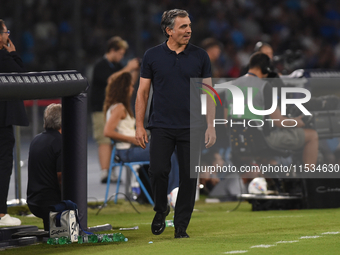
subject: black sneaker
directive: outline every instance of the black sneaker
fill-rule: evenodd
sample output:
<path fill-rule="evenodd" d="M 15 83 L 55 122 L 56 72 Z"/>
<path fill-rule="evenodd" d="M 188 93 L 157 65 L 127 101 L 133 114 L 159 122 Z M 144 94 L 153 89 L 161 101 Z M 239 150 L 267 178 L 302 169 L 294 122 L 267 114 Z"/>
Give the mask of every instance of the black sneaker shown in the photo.
<path fill-rule="evenodd" d="M 179 228 L 175 228 L 175 233 L 174 237 L 177 238 L 189 238 L 189 236 L 186 232 L 186 229 L 181 227 L 177 227 Z"/>
<path fill-rule="evenodd" d="M 168 214 L 169 214 L 170 210 L 170 206 L 168 204 L 167 210 L 164 212 L 163 213 L 157 212 L 156 213 L 153 220 L 151 227 L 152 233 L 155 235 L 159 235 L 164 232 L 165 226 L 165 219 Z"/>

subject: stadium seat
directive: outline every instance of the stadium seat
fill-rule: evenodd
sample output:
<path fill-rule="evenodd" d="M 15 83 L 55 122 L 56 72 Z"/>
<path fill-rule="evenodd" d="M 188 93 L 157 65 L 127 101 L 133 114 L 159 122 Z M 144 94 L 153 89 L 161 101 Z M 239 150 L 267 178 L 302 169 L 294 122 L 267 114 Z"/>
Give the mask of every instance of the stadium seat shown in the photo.
<path fill-rule="evenodd" d="M 111 140 L 113 146 L 111 155 L 109 171 L 107 181 L 106 191 L 104 203 L 105 204 L 107 203 L 109 190 L 110 186 L 110 178 L 112 173 L 112 169 L 117 166 L 120 168 L 117 183 L 117 185 L 114 202 L 117 203 L 117 200 L 121 178 L 123 167 L 124 166 L 132 172 L 135 176 L 140 186 L 149 202 L 152 206 L 154 206 L 154 202 L 153 201 L 141 180 L 138 175 L 138 174 L 133 167 L 133 166 L 138 165 L 148 165 L 151 163 L 148 161 L 126 162 L 123 162 L 117 154 L 116 156 L 116 150 L 117 152 L 116 146 L 113 140 Z"/>

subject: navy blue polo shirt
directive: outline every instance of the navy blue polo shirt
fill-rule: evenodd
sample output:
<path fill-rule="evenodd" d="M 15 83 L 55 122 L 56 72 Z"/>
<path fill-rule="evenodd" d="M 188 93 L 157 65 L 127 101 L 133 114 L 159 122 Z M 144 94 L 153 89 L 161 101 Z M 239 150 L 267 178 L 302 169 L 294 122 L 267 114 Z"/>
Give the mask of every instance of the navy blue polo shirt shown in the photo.
<path fill-rule="evenodd" d="M 211 66 L 208 54 L 202 49 L 189 43 L 183 52 L 177 53 L 169 49 L 165 42 L 148 50 L 144 55 L 141 68 L 141 77 L 151 79 L 153 90 L 153 95 L 150 108 L 148 128 L 173 128 L 175 129 L 190 128 L 190 118 L 192 118 L 192 113 L 190 116 L 190 78 L 207 78 L 211 77 Z M 199 104 L 200 91 L 196 87 L 194 91 Z M 203 116 L 196 116 L 200 118 Z"/>

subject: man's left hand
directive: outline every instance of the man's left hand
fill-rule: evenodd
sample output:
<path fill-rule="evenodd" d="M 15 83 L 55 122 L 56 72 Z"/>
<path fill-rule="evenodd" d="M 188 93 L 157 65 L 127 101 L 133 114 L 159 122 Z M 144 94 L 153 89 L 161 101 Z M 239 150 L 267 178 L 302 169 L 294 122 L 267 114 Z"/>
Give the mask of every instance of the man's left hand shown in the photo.
<path fill-rule="evenodd" d="M 208 148 L 209 148 L 215 144 L 216 140 L 216 132 L 214 127 L 208 127 L 205 133 L 205 147 Z"/>

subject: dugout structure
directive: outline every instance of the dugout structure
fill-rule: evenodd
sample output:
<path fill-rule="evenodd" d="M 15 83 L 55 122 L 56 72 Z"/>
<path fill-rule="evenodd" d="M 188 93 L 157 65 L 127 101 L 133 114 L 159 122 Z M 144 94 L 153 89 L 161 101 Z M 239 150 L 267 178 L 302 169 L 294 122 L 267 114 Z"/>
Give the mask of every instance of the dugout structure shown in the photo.
<path fill-rule="evenodd" d="M 62 200 L 71 200 L 77 204 L 78 208 L 80 225 L 87 230 L 87 93 L 88 83 L 86 78 L 76 71 L 56 71 L 54 72 L 7 73 L 5 74 L 0 73 L 0 100 L 21 100 L 44 99 L 62 97 L 62 155 L 63 159 L 62 164 Z"/>

